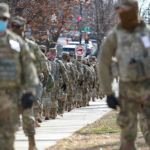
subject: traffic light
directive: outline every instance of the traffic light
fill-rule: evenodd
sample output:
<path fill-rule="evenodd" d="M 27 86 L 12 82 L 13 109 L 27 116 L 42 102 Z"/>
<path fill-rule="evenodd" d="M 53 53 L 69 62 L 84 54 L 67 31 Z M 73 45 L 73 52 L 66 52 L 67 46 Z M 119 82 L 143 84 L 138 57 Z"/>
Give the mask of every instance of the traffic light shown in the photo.
<path fill-rule="evenodd" d="M 80 15 L 77 19 L 79 22 L 82 21 L 82 17 Z"/>
<path fill-rule="evenodd" d="M 85 44 L 88 44 L 89 42 L 89 36 L 87 35 L 85 35 Z"/>

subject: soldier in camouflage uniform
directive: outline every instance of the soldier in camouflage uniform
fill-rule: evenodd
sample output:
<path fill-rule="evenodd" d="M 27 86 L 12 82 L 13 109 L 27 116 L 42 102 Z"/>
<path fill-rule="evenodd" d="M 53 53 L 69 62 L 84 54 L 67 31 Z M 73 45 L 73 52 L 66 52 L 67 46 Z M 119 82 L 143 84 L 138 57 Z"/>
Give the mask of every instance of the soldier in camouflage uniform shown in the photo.
<path fill-rule="evenodd" d="M 46 87 L 43 91 L 42 95 L 43 109 L 45 116 L 45 120 L 49 120 L 50 118 L 50 106 L 51 102 L 50 98 L 50 94 L 52 91 L 54 87 L 54 80 L 50 72 L 51 70 L 51 66 L 49 61 L 45 56 L 45 58 L 47 61 L 48 66 L 49 70 L 49 76 L 48 80 L 46 84 Z M 40 48 L 43 54 L 45 55 L 47 51 L 46 49 L 47 49 L 45 45 L 39 45 Z"/>
<path fill-rule="evenodd" d="M 87 58 L 87 63 L 86 64 L 89 68 L 92 74 L 92 80 L 90 84 L 89 85 L 88 99 L 88 104 L 87 104 L 89 107 L 89 102 L 92 98 L 93 92 L 94 87 L 95 89 L 96 82 L 98 82 L 96 79 L 96 73 L 94 69 L 91 65 L 91 61 L 90 64 L 88 59 Z"/>
<path fill-rule="evenodd" d="M 78 83 L 82 83 L 80 82 L 83 81 L 83 71 L 81 65 L 81 63 L 75 59 L 74 58 L 74 52 L 71 52 L 69 53 L 70 59 L 69 58 L 70 61 L 73 65 L 74 69 L 76 72 L 76 79 L 73 89 L 73 95 L 74 107 L 79 107 L 81 99 L 82 99 L 81 95 L 80 94 L 79 95 L 77 91 Z"/>
<path fill-rule="evenodd" d="M 22 39 L 17 35 L 12 32 L 7 30 L 7 22 L 9 17 L 10 17 L 8 5 L 4 3 L 0 3 L 0 27 L 1 25 L 0 32 L 0 96 L 0 110 L 1 114 L 0 121 L 0 149 L 3 150 L 13 150 L 14 135 L 17 128 L 18 118 L 18 108 L 17 110 L 18 104 L 16 103 L 20 102 L 19 105 L 22 105 L 23 113 L 23 121 L 28 124 L 29 120 L 33 127 L 34 125 L 34 119 L 29 119 L 29 113 L 31 112 L 31 108 L 33 104 L 34 98 L 33 94 L 35 94 L 35 88 L 37 85 L 39 81 L 38 82 L 38 77 L 33 63 L 34 55 L 30 52 L 28 47 Z M 32 138 L 34 138 L 30 136 L 32 131 L 34 132 L 34 130 L 31 131 L 31 130 L 25 126 L 23 126 L 26 132 L 26 133 L 30 130 L 30 135 L 28 135 L 28 139 Z M 30 145 L 29 150 L 37 150 L 36 145 L 32 143 L 32 145 Z M 6 115 L 1 115 L 4 114 Z"/>
<path fill-rule="evenodd" d="M 77 58 L 76 57 L 79 66 L 80 66 L 82 72 L 83 76 L 82 75 L 80 76 L 79 77 L 79 78 L 77 82 L 77 86 L 76 93 L 77 91 L 76 99 L 75 100 L 77 104 L 76 103 L 77 108 L 83 107 L 82 106 L 83 102 L 83 94 L 82 96 L 84 81 L 84 69 L 83 71 L 84 68 L 82 62 L 82 56 L 76 56 Z"/>
<path fill-rule="evenodd" d="M 93 86 L 95 83 L 95 73 L 93 69 L 92 71 L 92 67 L 91 69 L 87 64 L 87 58 L 83 58 L 85 59 L 82 59 L 83 67 L 84 76 L 84 80 L 83 95 L 83 105 L 84 107 L 88 105 L 89 107 L 89 103 L 90 99 L 89 96 L 90 92 L 93 87 Z"/>
<path fill-rule="evenodd" d="M 37 98 L 35 102 L 34 101 L 34 106 L 33 108 L 34 112 L 34 116 L 36 120 L 36 126 L 39 127 L 40 127 L 40 124 L 38 122 L 42 123 L 42 120 L 39 112 L 40 112 L 42 106 L 42 102 L 41 98 L 43 87 L 41 82 L 43 82 L 45 83 L 47 80 L 49 72 L 46 60 L 44 56 L 40 50 L 37 44 L 34 42 L 26 38 L 25 37 L 24 32 L 26 24 L 26 20 L 23 18 L 19 16 L 17 16 L 13 18 L 11 22 L 12 31 L 19 35 L 27 44 L 32 52 L 33 52 L 36 58 L 35 64 L 36 66 L 38 77 L 39 75 L 40 82 L 36 89 L 36 96 Z M 44 88 L 46 85 L 44 83 Z M 35 134 L 35 132 L 32 133 Z"/>
<path fill-rule="evenodd" d="M 96 62 L 96 58 L 97 57 L 93 56 L 91 58 L 91 68 L 92 66 L 95 72 L 96 78 L 97 83 L 96 81 L 95 85 L 95 89 L 93 90 L 92 99 L 95 99 L 95 96 L 98 100 L 98 98 L 103 99 L 104 97 L 104 93 L 103 95 L 102 89 L 98 81 L 98 63 Z"/>
<path fill-rule="evenodd" d="M 62 61 L 66 69 L 69 80 L 69 83 L 67 87 L 68 87 L 67 90 L 67 95 L 66 108 L 65 110 L 69 112 L 73 109 L 74 104 L 73 103 L 73 86 L 75 82 L 76 76 L 75 77 L 75 72 L 72 64 L 68 62 L 69 58 L 69 53 L 64 52 L 62 55 Z"/>
<path fill-rule="evenodd" d="M 102 49 L 98 59 L 99 65 L 99 76 L 100 82 L 102 86 L 103 91 L 107 96 L 107 103 L 110 108 L 116 109 L 117 105 L 120 105 L 120 110 L 117 122 L 121 129 L 121 145 L 120 150 L 136 150 L 135 141 L 137 134 L 137 129 L 138 113 L 139 115 L 139 121 L 142 133 L 148 146 L 150 147 L 150 85 L 150 26 L 145 23 L 139 18 L 138 12 L 138 5 L 137 1 L 133 0 L 119 0 L 118 2 L 117 9 L 119 13 L 120 23 L 111 31 L 109 33 L 102 45 Z M 113 77 L 114 72 L 111 72 L 111 63 L 112 57 L 117 57 L 116 67 L 120 78 L 119 83 L 119 99 L 117 100 L 113 93 L 111 85 Z"/>
<path fill-rule="evenodd" d="M 56 59 L 57 54 L 57 50 L 55 48 L 51 48 L 49 54 L 49 58 L 51 66 L 51 73 L 53 77 L 55 82 L 55 86 L 52 92 L 51 93 L 51 109 L 50 114 L 51 112 L 51 118 L 54 119 L 57 117 L 57 111 L 61 116 L 64 112 L 65 101 L 66 99 L 67 86 L 69 82 L 68 75 L 67 77 L 67 72 L 64 65 L 63 64 L 60 60 Z M 59 101 L 59 105 L 58 103 Z"/>

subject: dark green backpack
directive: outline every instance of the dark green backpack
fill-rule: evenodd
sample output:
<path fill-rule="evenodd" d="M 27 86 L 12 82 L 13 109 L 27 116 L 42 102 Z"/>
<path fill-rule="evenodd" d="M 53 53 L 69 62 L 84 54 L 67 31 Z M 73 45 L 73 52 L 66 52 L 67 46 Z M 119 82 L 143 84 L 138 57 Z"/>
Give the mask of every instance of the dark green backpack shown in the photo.
<path fill-rule="evenodd" d="M 49 74 L 49 75 L 46 87 L 46 92 L 51 92 L 53 89 L 55 85 L 54 80 L 51 74 Z"/>

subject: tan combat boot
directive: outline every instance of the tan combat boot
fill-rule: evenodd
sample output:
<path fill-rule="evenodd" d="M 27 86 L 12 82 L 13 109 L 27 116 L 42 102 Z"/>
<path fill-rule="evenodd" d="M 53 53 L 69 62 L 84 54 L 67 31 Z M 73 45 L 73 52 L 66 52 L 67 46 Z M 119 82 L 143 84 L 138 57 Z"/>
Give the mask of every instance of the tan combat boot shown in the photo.
<path fill-rule="evenodd" d="M 49 120 L 50 118 L 49 109 L 46 109 L 45 112 L 45 120 Z"/>
<path fill-rule="evenodd" d="M 77 102 L 77 108 L 80 108 L 80 102 Z"/>
<path fill-rule="evenodd" d="M 34 135 L 30 135 L 32 136 L 28 136 L 29 146 L 29 150 L 38 150 L 36 147 Z"/>
<path fill-rule="evenodd" d="M 52 114 L 51 118 L 52 116 L 52 119 L 55 119 L 57 116 L 57 111 L 53 111 Z"/>
<path fill-rule="evenodd" d="M 36 123 L 36 127 L 41 127 L 41 125 L 37 120 Z"/>
<path fill-rule="evenodd" d="M 87 102 L 85 100 L 83 103 L 83 107 L 86 107 L 87 106 Z"/>
<path fill-rule="evenodd" d="M 42 120 L 39 116 L 38 121 L 40 123 L 42 123 Z"/>

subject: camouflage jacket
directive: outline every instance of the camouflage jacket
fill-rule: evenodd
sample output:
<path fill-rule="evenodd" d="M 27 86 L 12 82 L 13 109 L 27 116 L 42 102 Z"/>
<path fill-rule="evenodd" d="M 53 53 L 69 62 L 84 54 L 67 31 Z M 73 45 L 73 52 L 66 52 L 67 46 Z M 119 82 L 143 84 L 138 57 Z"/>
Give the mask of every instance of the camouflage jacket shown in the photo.
<path fill-rule="evenodd" d="M 83 80 L 83 76 L 84 76 L 82 68 L 81 63 L 76 60 L 77 59 L 72 59 L 71 62 L 76 66 L 78 73 L 79 78 L 77 79 L 82 80 Z"/>
<path fill-rule="evenodd" d="M 84 80 L 84 84 L 89 84 L 89 85 L 93 84 L 93 76 L 92 72 L 88 66 L 83 64 Z"/>
<path fill-rule="evenodd" d="M 60 60 L 56 59 L 54 60 L 49 61 L 51 65 L 51 73 L 54 79 L 54 81 L 58 83 L 58 81 L 59 83 L 61 79 L 62 84 L 65 83 L 69 83 L 69 80 L 66 69 L 64 65 Z"/>
<path fill-rule="evenodd" d="M 31 91 L 31 92 L 35 93 L 35 88 L 36 86 L 39 82 L 37 74 L 36 69 L 33 62 L 34 56 L 29 50 L 29 48 L 23 40 L 17 35 L 12 32 L 7 30 L 5 35 L 1 37 L 0 38 L 0 62 L 1 67 L 0 74 L 0 88 L 5 89 L 5 87 L 8 88 L 18 87 L 22 89 L 21 90 Z M 5 76 L 3 76 L 3 75 L 3 70 L 5 74 Z"/>
<path fill-rule="evenodd" d="M 75 71 L 72 64 L 67 62 L 68 61 L 62 61 L 66 69 L 69 80 L 70 85 L 71 84 L 74 83 L 76 78 Z"/>
<path fill-rule="evenodd" d="M 98 77 L 98 63 L 93 63 L 91 66 L 92 70 L 94 71 L 94 75 L 96 83 L 97 84 L 99 84 Z"/>
<path fill-rule="evenodd" d="M 144 38 L 148 39 L 149 41 L 150 37 L 150 27 L 143 22 L 140 25 L 135 28 L 133 32 L 130 32 L 126 30 L 119 24 L 108 34 L 102 45 L 101 49 L 101 53 L 99 54 L 98 61 L 99 65 L 98 70 L 98 75 L 100 83 L 105 94 L 108 95 L 113 94 L 111 85 L 113 77 L 112 74 L 111 69 L 112 61 L 112 57 L 116 57 L 119 65 L 119 72 L 121 81 L 126 82 L 131 82 L 127 73 L 131 73 L 136 68 L 135 64 L 133 68 L 130 68 L 130 72 L 128 66 L 133 57 L 135 63 L 139 58 L 140 60 L 144 58 L 144 51 L 146 51 L 149 57 L 150 53 L 150 47 L 144 44 Z M 149 63 L 146 64 L 150 64 L 150 60 Z M 144 67 L 141 69 L 145 69 Z"/>
<path fill-rule="evenodd" d="M 46 59 L 44 55 L 39 48 L 39 46 L 34 42 L 28 39 L 25 39 L 25 40 L 28 44 L 30 49 L 34 54 L 36 58 L 35 64 L 37 71 L 38 75 L 42 72 L 44 74 L 44 78 L 47 79 L 48 78 L 49 70 L 47 62 L 47 57 Z"/>

